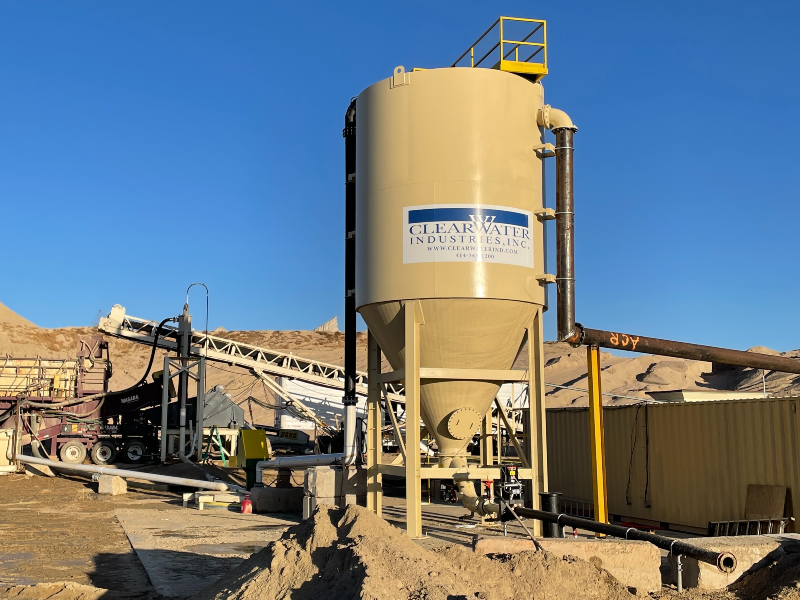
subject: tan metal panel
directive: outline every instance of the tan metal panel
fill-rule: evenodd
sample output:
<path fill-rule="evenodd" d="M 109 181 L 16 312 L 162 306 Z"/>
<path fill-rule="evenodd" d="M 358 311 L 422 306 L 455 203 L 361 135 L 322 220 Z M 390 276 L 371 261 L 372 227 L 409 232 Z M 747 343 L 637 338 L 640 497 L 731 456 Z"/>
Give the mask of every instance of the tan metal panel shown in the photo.
<path fill-rule="evenodd" d="M 800 397 L 748 400 L 659 404 L 647 406 L 647 429 L 645 425 L 645 407 L 639 407 L 639 422 L 634 429 L 637 407 L 606 408 L 605 415 L 609 508 L 612 515 L 702 529 L 711 521 L 743 519 L 747 484 L 784 485 L 791 491 L 787 500 L 787 516 L 793 516 L 793 500 L 800 492 L 800 441 L 797 411 Z M 570 498 L 591 501 L 591 475 L 589 471 L 588 428 L 588 410 L 549 410 L 547 415 L 550 488 Z M 631 451 L 634 431 L 637 435 L 635 448 Z M 629 502 L 625 499 L 629 480 L 630 485 Z M 650 507 L 645 505 L 646 486 Z M 649 439 L 649 463 L 645 450 Z"/>
<path fill-rule="evenodd" d="M 357 306 L 416 298 L 499 298 L 544 304 L 544 289 L 536 277 L 544 272 L 543 224 L 533 217 L 533 268 L 488 261 L 403 263 L 403 209 L 417 206 L 465 204 L 504 207 L 532 212 L 542 207 L 542 161 L 532 149 L 542 141 L 542 133 L 535 120 L 538 109 L 544 104 L 542 87 L 513 74 L 493 70 L 449 68 L 405 73 L 407 84 L 395 86 L 392 77 L 370 86 L 358 96 L 357 159 Z"/>

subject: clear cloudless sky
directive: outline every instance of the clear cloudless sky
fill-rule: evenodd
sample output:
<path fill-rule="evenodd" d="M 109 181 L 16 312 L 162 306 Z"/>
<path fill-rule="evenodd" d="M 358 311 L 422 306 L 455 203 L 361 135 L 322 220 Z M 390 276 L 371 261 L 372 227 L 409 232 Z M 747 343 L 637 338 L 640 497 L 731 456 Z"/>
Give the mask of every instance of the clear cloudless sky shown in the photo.
<path fill-rule="evenodd" d="M 800 126 L 797 37 L 800 3 L 723 1 L 409 2 L 26 1 L 1 0 L 0 9 L 0 238 L 3 247 L 0 301 L 43 327 L 89 325 L 97 313 L 121 302 L 131 314 L 157 320 L 180 312 L 188 283 L 203 280 L 211 290 L 210 325 L 236 329 L 308 329 L 343 313 L 343 117 L 349 99 L 399 66 L 446 67 L 500 14 L 548 19 L 550 75 L 545 78 L 546 101 L 569 112 L 581 129 L 576 137 L 576 259 L 578 320 L 593 327 L 737 348 L 763 345 L 784 351 L 800 347 L 798 259 Z M 192 290 L 192 311 L 202 321 L 203 295 Z M 547 312 L 547 337 L 555 337 L 555 310 Z"/>

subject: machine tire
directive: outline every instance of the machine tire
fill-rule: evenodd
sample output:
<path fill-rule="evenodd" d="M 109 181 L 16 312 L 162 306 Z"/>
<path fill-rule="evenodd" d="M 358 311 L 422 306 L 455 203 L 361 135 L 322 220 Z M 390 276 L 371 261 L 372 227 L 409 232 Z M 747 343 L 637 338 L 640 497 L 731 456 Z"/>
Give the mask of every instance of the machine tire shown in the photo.
<path fill-rule="evenodd" d="M 117 450 L 113 443 L 106 441 L 101 441 L 95 444 L 94 444 L 91 450 L 90 455 L 92 462 L 97 465 L 107 465 L 113 462 L 117 455 Z"/>
<path fill-rule="evenodd" d="M 123 459 L 129 463 L 140 463 L 144 461 L 145 457 L 148 453 L 146 446 L 141 440 L 134 440 L 126 443 L 123 449 Z"/>
<path fill-rule="evenodd" d="M 63 444 L 59 450 L 59 457 L 63 463 L 80 464 L 84 462 L 87 454 L 87 450 L 83 443 L 77 440 L 70 440 Z"/>

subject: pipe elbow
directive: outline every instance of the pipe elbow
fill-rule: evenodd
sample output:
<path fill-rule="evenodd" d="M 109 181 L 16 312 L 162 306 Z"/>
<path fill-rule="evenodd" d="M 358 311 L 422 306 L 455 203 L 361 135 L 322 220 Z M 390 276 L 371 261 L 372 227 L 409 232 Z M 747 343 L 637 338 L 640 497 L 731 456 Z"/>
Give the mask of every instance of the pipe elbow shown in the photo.
<path fill-rule="evenodd" d="M 552 130 L 563 129 L 570 129 L 574 131 L 578 130 L 567 113 L 559 109 L 552 108 L 550 105 L 543 105 L 537 113 L 537 124 L 542 127 Z"/>

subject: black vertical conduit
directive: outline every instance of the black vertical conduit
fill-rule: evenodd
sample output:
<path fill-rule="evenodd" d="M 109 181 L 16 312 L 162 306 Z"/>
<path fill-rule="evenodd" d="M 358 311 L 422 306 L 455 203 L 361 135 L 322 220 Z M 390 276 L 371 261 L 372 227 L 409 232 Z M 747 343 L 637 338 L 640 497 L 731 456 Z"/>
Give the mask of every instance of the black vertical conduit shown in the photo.
<path fill-rule="evenodd" d="M 556 224 L 557 246 L 557 325 L 559 341 L 569 341 L 576 336 L 575 317 L 574 241 L 573 141 L 576 128 L 572 127 L 553 128 L 556 138 Z"/>
<path fill-rule="evenodd" d="M 345 339 L 344 368 L 345 376 L 343 405 L 355 405 L 357 401 L 355 387 L 356 383 L 356 351 L 357 321 L 355 292 L 356 282 L 356 121 L 356 98 L 353 98 L 346 112 L 343 133 L 345 141 L 345 302 Z"/>

